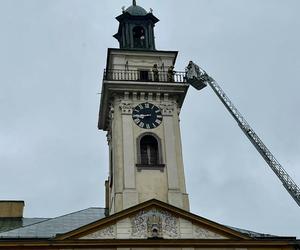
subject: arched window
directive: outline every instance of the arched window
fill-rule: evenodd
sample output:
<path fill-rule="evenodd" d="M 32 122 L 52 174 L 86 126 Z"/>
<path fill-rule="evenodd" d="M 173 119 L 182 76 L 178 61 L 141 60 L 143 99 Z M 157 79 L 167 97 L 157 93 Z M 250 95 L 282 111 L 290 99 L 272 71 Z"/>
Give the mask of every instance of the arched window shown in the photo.
<path fill-rule="evenodd" d="M 140 171 L 144 169 L 155 170 L 153 169 L 159 170 L 163 172 L 164 170 L 165 164 L 163 164 L 162 156 L 161 143 L 160 139 L 155 134 L 149 133 L 145 133 L 147 134 L 143 134 L 137 138 L 137 163 L 136 165 L 138 169 L 138 171 Z"/>
<path fill-rule="evenodd" d="M 146 47 L 145 38 L 145 32 L 144 28 L 140 26 L 137 26 L 133 28 L 133 35 L 134 47 L 137 48 L 144 48 Z"/>
<path fill-rule="evenodd" d="M 141 164 L 144 165 L 158 165 L 159 163 L 159 152 L 158 143 L 155 137 L 154 137 L 150 135 L 146 135 L 140 139 L 140 154 Z"/>

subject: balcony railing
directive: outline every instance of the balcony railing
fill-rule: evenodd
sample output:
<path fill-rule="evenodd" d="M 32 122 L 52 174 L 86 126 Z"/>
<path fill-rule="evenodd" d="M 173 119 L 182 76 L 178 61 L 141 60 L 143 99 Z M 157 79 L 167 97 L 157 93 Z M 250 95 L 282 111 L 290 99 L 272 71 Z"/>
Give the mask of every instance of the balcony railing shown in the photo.
<path fill-rule="evenodd" d="M 104 80 L 119 81 L 127 81 L 160 82 L 167 82 L 184 83 L 186 82 L 185 73 L 186 72 L 181 72 L 175 71 L 171 72 L 161 71 L 155 72 L 144 70 L 104 70 Z"/>

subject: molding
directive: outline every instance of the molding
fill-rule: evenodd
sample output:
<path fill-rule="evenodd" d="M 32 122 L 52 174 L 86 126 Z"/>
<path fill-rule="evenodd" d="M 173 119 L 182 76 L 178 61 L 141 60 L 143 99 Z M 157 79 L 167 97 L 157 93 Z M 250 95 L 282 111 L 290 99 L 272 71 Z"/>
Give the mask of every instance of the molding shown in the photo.
<path fill-rule="evenodd" d="M 137 169 L 140 173 L 143 170 L 161 170 L 159 171 L 164 172 L 165 166 L 165 164 L 148 165 L 143 164 L 136 164 Z"/>
<path fill-rule="evenodd" d="M 129 240 L 118 240 L 114 239 L 98 240 L 66 240 L 62 241 L 52 240 L 38 240 L 29 239 L 27 240 L 7 240 L 4 242 L 0 242 L 0 249 L 15 249 L 28 248 L 30 247 L 38 249 L 57 249 L 58 246 L 63 249 L 68 248 L 79 248 L 97 247 L 101 248 L 114 247 L 155 247 L 164 248 L 171 247 L 178 248 L 182 247 L 215 248 L 253 248 L 257 249 L 258 247 L 273 250 L 276 248 L 280 250 L 284 249 L 289 250 L 293 250 L 300 246 L 300 242 L 294 239 L 280 240 L 240 240 L 204 240 L 182 239 L 171 239 L 167 240 L 155 239 L 147 239 L 137 240 L 133 239 Z"/>
<path fill-rule="evenodd" d="M 124 92 L 128 92 L 133 93 L 133 100 L 141 92 L 145 92 L 146 96 L 151 92 L 153 97 L 158 97 L 159 99 L 163 99 L 163 95 L 167 94 L 171 97 L 175 95 L 178 103 L 178 107 L 179 109 L 182 105 L 185 97 L 189 87 L 189 85 L 184 83 L 157 83 L 141 82 L 119 81 L 110 81 L 104 80 L 102 87 L 99 116 L 98 125 L 98 129 L 103 130 L 107 130 L 108 128 L 109 110 L 110 108 L 108 104 L 116 95 L 124 95 Z M 153 100 L 149 100 L 150 103 Z"/>

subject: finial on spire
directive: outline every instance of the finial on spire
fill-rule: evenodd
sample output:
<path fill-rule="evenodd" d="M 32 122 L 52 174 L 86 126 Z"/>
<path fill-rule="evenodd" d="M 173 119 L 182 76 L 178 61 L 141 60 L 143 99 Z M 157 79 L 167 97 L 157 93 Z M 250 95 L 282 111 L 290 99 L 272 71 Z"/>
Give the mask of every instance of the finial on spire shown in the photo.
<path fill-rule="evenodd" d="M 133 6 L 136 6 L 136 0 L 133 0 Z"/>

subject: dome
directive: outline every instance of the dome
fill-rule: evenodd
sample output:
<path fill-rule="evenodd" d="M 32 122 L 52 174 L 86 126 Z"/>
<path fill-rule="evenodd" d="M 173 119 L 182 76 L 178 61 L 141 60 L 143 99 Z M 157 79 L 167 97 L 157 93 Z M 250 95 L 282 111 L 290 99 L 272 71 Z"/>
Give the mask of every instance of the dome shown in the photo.
<path fill-rule="evenodd" d="M 143 8 L 137 5 L 133 5 L 129 7 L 124 11 L 126 12 L 130 14 L 130 15 L 137 16 L 144 16 L 148 14 L 146 10 Z"/>

